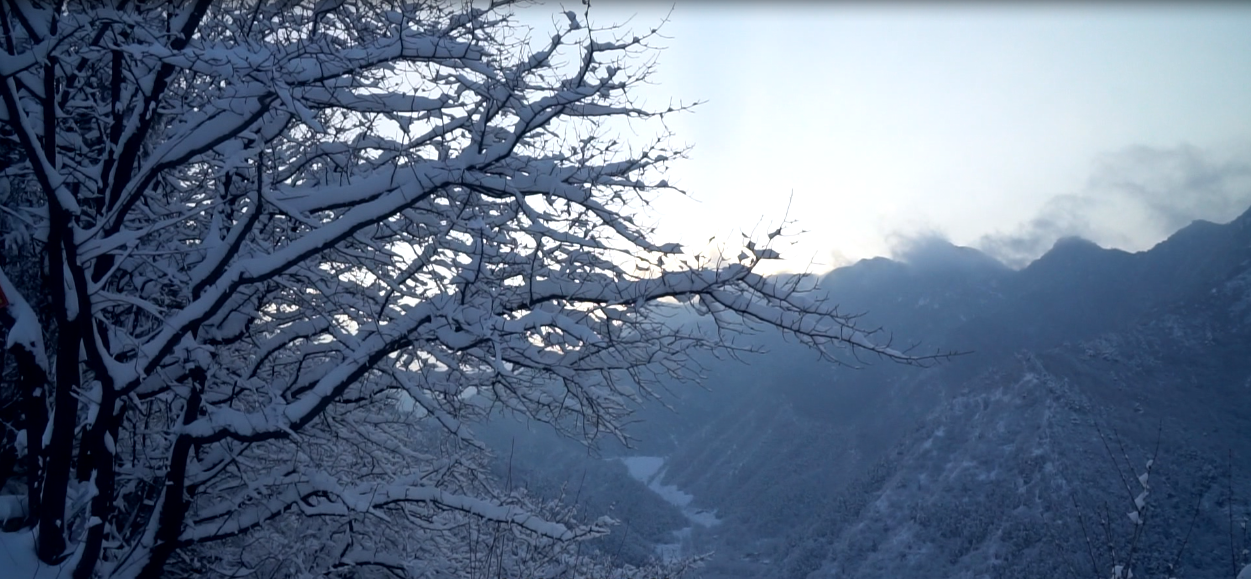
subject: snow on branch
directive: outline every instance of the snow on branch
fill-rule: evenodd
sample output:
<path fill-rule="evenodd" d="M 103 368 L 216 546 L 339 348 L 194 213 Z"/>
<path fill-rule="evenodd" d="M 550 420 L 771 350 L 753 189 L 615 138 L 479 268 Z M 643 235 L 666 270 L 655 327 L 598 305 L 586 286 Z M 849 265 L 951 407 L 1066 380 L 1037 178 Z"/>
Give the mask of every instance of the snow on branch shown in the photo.
<path fill-rule="evenodd" d="M 5 344 L 5 349 L 21 348 L 30 354 L 46 376 L 50 373 L 48 356 L 43 341 L 43 330 L 38 316 L 18 290 L 0 268 L 0 292 L 8 301 L 7 312 L 13 319 L 13 324 L 8 331 Z"/>
<path fill-rule="evenodd" d="M 547 521 L 522 508 L 444 491 L 437 488 L 398 482 L 382 485 L 368 484 L 346 489 L 334 481 L 323 476 L 312 476 L 298 481 L 287 481 L 279 493 L 256 504 L 240 504 L 223 513 L 222 517 L 208 516 L 182 534 L 181 540 L 192 542 L 212 541 L 239 534 L 281 514 L 288 509 L 296 508 L 308 516 L 346 516 L 352 513 L 368 513 L 387 506 L 403 503 L 422 503 L 464 512 L 482 520 L 507 523 L 544 537 L 559 541 L 587 539 L 604 534 L 607 530 L 601 525 L 572 529 L 562 524 Z"/>
<path fill-rule="evenodd" d="M 33 354 L 51 387 L 22 402 L 30 409 L 64 409 L 25 437 L 60 443 L 32 484 L 67 506 L 40 529 L 39 559 L 54 566 L 69 552 L 82 554 L 75 574 L 160 576 L 176 560 L 207 573 L 325 574 L 340 565 L 378 565 L 404 573 L 403 556 L 453 570 L 470 567 L 479 530 L 509 528 L 527 537 L 518 568 L 560 558 L 559 543 L 604 532 L 603 524 L 581 525 L 568 512 L 499 490 L 472 429 L 504 411 L 545 423 L 590 443 L 600 436 L 621 437 L 637 402 L 698 375 L 694 350 L 735 348 L 701 326 L 667 317 L 677 309 L 713 320 L 717 331 L 762 327 L 781 329 L 834 359 L 840 346 L 911 364 L 927 360 L 878 342 L 835 308 L 752 270 L 778 252 L 749 245 L 750 258 L 714 266 L 695 261 L 639 223 L 654 196 L 676 193 L 663 172 L 687 150 L 674 144 L 663 120 L 690 107 L 647 108 L 634 97 L 654 69 L 653 33 L 635 38 L 567 13 L 556 30 L 530 31 L 513 21 L 507 0 L 484 7 L 351 2 L 281 3 L 200 0 L 174 9 L 161 3 L 6 2 L 1 17 L 8 43 L 0 63 L 0 153 L 13 167 L 5 215 L 18 215 L 2 233 L 41 253 L 25 263 L 47 264 L 48 306 L 32 307 L 0 271 L 0 287 L 13 303 L 7 345 Z M 337 547 L 302 561 L 300 540 Z M 90 417 L 68 412 L 89 395 Z"/>

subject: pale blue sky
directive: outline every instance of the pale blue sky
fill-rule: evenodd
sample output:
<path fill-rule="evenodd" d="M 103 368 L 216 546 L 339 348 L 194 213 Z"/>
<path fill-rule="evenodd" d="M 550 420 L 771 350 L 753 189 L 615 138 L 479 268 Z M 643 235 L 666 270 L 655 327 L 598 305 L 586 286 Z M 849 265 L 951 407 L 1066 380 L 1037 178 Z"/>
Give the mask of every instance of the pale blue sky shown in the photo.
<path fill-rule="evenodd" d="M 1020 260 L 1046 249 L 1058 234 L 1083 234 L 1102 244 L 1142 250 L 1194 217 L 1226 221 L 1251 205 L 1251 5 L 1217 4 L 1199 6 L 1110 4 L 1085 7 L 1072 3 L 999 6 L 991 3 L 933 5 L 680 3 L 669 14 L 658 73 L 643 95 L 654 105 L 676 100 L 708 102 L 671 124 L 682 141 L 694 145 L 692 159 L 674 167 L 669 179 L 689 191 L 694 199 L 671 199 L 657 205 L 661 236 L 697 249 L 712 235 L 730 236 L 740 230 L 766 232 L 778 223 L 793 191 L 790 215 L 806 233 L 782 248 L 789 269 L 825 269 L 843 260 L 890 254 L 903 238 L 937 234 L 963 245 L 980 245 Z M 592 23 L 624 22 L 643 31 L 659 23 L 671 6 L 658 3 L 600 2 L 592 5 Z M 524 21 L 551 21 L 543 12 L 561 9 L 551 4 L 524 10 Z"/>

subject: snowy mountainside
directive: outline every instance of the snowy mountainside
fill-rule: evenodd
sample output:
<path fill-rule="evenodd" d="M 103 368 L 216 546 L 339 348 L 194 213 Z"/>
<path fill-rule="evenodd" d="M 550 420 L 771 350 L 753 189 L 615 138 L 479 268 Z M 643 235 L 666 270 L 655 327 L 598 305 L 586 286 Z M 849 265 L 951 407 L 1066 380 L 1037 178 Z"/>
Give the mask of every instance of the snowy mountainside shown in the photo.
<path fill-rule="evenodd" d="M 1240 523 L 1251 511 L 1251 211 L 1226 225 L 1195 222 L 1147 252 L 1130 254 L 1067 238 L 1034 263 L 1016 272 L 971 249 L 933 243 L 909 261 L 869 259 L 826 275 L 820 285 L 848 312 L 864 312 L 866 325 L 887 327 L 899 347 L 920 339 L 919 353 L 938 347 L 970 352 L 934 368 L 916 369 L 867 358 L 862 369 L 832 367 L 781 336 L 753 337 L 769 351 L 742 363 L 707 360 L 706 389 L 674 389 L 673 410 L 654 405 L 639 410 L 635 448 L 605 447 L 600 462 L 616 470 L 583 486 L 599 506 L 636 504 L 629 527 L 641 530 L 620 544 L 635 558 L 662 551 L 669 536 L 686 528 L 680 514 L 654 496 L 643 498 L 647 485 L 676 487 L 692 497 L 687 508 L 716 513 L 717 525 L 692 525 L 681 541 L 686 554 L 714 552 L 701 573 L 708 578 L 1106 577 L 1113 565 L 1099 521 L 1106 516 L 1121 558 L 1130 542 L 1132 500 L 1121 481 L 1134 483 L 1159 440 L 1142 535 L 1135 554 L 1137 576 L 1158 576 L 1173 562 L 1177 577 L 1231 577 L 1229 517 Z M 632 481 L 616 457 L 663 457 L 665 470 L 644 483 Z M 558 461 L 526 467 L 575 488 L 579 472 Z M 1100 532 L 1093 563 L 1081 527 Z M 1120 474 L 1095 428 L 1108 437 Z M 1235 532 L 1236 551 L 1247 540 Z"/>
<path fill-rule="evenodd" d="M 748 367 L 724 365 L 710 373 L 711 392 L 692 395 L 678 415 L 691 408 L 702 420 L 673 424 L 649 414 L 672 448 L 670 478 L 726 521 L 705 543 L 719 551 L 705 573 L 710 577 L 1032 577 L 1061 575 L 1092 576 L 1076 523 L 1077 502 L 1088 518 L 1106 500 L 1127 527 L 1125 491 L 1094 426 L 1122 439 L 1134 469 L 1141 469 L 1160 432 L 1160 453 L 1152 476 L 1158 484 L 1139 557 L 1147 571 L 1170 563 L 1192 518 L 1194 531 L 1178 563 L 1188 576 L 1229 576 L 1227 489 L 1231 452 L 1235 473 L 1251 465 L 1251 275 L 1251 214 L 1224 225 L 1196 222 L 1145 253 L 1131 254 L 1068 239 L 1026 269 L 1014 272 L 977 259 L 931 268 L 877 258 L 831 273 L 823 284 L 846 307 L 902 336 L 922 336 L 926 344 L 974 351 L 936 369 L 919 370 L 878 363 L 858 371 L 818 365 L 801 349 L 776 340 Z M 1232 480 L 1235 518 L 1247 515 L 1251 475 Z M 1112 566 L 1106 555 L 1097 562 L 1102 574 Z"/>

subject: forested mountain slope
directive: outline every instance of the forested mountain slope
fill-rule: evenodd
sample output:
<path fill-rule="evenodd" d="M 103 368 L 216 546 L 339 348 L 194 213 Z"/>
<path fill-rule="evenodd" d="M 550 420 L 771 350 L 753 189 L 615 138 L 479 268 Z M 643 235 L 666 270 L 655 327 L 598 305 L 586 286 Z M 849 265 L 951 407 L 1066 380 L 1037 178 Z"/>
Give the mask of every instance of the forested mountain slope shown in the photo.
<path fill-rule="evenodd" d="M 864 311 L 868 322 L 890 328 L 898 340 L 924 338 L 923 346 L 972 351 L 936 368 L 918 370 L 869 359 L 858 371 L 816 363 L 810 353 L 775 336 L 757 337 L 771 352 L 748 363 L 710 363 L 708 389 L 676 402 L 677 412 L 645 408 L 638 452 L 669 457 L 665 480 L 695 495 L 697 503 L 716 511 L 723 524 L 695 531 L 697 546 L 718 551 L 704 573 L 710 577 L 994 577 L 1109 576 L 1114 563 L 1102 528 L 1094 528 L 1106 507 L 1119 562 L 1128 558 L 1134 497 L 1141 489 L 1135 481 L 1159 442 L 1134 568 L 1158 577 L 1173 562 L 1180 577 L 1232 577 L 1229 517 L 1234 516 L 1234 551 L 1242 550 L 1251 487 L 1251 240 L 1251 212 L 1226 225 L 1195 222 L 1149 251 L 1132 254 L 1068 238 L 1024 270 L 1013 271 L 970 249 L 938 245 L 913 262 L 872 259 L 827 274 L 821 285 L 849 311 Z M 1133 493 L 1129 495 L 1096 429 L 1102 430 Z M 1080 527 L 1095 536 L 1093 561 Z"/>

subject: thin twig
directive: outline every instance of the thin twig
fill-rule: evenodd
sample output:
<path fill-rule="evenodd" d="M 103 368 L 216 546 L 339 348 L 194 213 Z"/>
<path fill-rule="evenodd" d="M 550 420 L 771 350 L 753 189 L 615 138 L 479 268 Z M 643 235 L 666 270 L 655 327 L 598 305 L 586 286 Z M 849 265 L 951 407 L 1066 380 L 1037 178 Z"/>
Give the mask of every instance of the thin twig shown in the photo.
<path fill-rule="evenodd" d="M 1232 448 L 1228 448 L 1227 506 L 1229 525 L 1229 532 L 1231 563 L 1231 576 L 1237 576 L 1239 573 L 1237 561 L 1237 554 L 1234 536 L 1233 497 L 1233 475 Z"/>
<path fill-rule="evenodd" d="M 1135 529 L 1126 561 L 1126 570 L 1132 570 L 1137 546 L 1145 528 L 1145 518 L 1147 507 L 1146 499 L 1149 488 L 1150 473 L 1158 456 L 1162 434 L 1162 422 L 1157 426 L 1157 433 L 1155 447 L 1151 456 L 1147 462 L 1145 473 L 1138 479 L 1142 488 L 1143 505 L 1139 506 L 1137 496 L 1133 500 L 1133 504 L 1137 517 Z M 1126 461 L 1130 460 L 1126 454 Z M 1124 449 L 1122 445 L 1122 453 Z"/>
<path fill-rule="evenodd" d="M 1118 477 L 1121 479 L 1122 485 L 1128 494 L 1131 501 L 1135 498 L 1130 486 L 1119 465 L 1119 462 L 1109 445 L 1106 437 L 1096 421 L 1095 427 L 1101 441 L 1106 451 L 1116 470 Z"/>
<path fill-rule="evenodd" d="M 1202 500 L 1202 494 L 1196 492 L 1197 498 L 1192 514 L 1192 518 L 1186 534 L 1180 547 L 1176 555 L 1173 560 L 1169 565 L 1170 572 L 1175 572 L 1180 562 L 1181 558 L 1188 543 L 1198 517 Z"/>
<path fill-rule="evenodd" d="M 1081 508 L 1078 504 L 1075 495 L 1070 494 L 1071 499 L 1075 508 L 1083 535 L 1085 541 L 1088 549 L 1088 553 L 1092 567 L 1093 577 L 1098 578 L 1100 574 L 1092 541 L 1083 517 Z"/>

